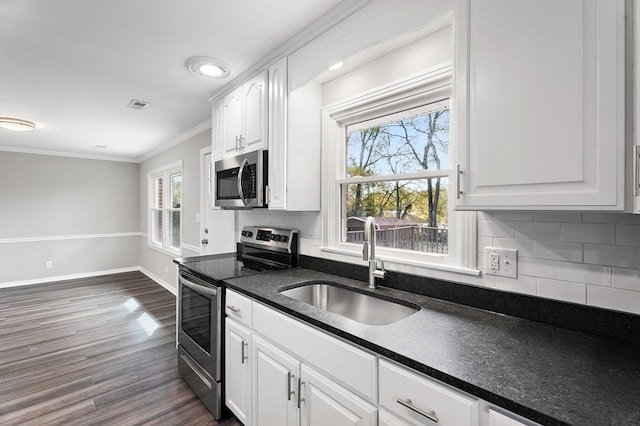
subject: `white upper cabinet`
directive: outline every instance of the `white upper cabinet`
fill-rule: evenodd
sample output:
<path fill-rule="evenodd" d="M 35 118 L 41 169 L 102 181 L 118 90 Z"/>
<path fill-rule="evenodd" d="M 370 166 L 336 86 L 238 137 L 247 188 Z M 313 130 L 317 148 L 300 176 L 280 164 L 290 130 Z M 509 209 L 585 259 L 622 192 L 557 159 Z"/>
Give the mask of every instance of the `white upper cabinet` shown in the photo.
<path fill-rule="evenodd" d="M 457 152 L 455 156 L 460 169 L 455 187 L 450 189 L 458 195 L 456 209 L 475 210 L 525 209 L 532 210 L 623 210 L 625 198 L 625 91 L 624 0 L 543 0 L 529 1 L 495 0 L 479 1 L 455 0 L 455 80 L 454 127 Z"/>
<path fill-rule="evenodd" d="M 268 201 L 269 209 L 296 211 L 320 211 L 321 105 L 321 85 L 313 81 L 292 90 L 288 83 L 288 58 L 284 57 L 269 67 L 269 169 L 269 190 Z"/>
<path fill-rule="evenodd" d="M 243 84 L 222 98 L 222 158 L 232 156 L 244 152 L 248 152 L 266 147 L 267 133 L 267 71 L 265 70 Z"/>

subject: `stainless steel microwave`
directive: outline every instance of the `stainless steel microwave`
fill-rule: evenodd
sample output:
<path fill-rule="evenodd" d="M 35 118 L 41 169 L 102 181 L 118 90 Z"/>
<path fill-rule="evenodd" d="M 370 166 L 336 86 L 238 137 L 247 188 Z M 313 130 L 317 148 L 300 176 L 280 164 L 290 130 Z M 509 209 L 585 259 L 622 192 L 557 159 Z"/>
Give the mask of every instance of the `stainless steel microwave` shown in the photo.
<path fill-rule="evenodd" d="M 267 170 L 268 163 L 267 158 L 268 150 L 257 150 L 236 156 L 223 159 L 215 162 L 215 205 L 228 209 L 235 209 L 267 207 L 266 190 L 268 177 Z"/>

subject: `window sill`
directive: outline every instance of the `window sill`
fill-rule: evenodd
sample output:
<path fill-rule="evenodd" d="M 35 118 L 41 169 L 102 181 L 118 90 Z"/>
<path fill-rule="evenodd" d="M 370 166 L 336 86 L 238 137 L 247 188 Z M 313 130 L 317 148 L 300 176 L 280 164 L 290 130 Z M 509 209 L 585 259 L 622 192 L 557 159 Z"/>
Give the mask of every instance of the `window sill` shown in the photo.
<path fill-rule="evenodd" d="M 437 270 L 473 276 L 480 276 L 481 271 L 474 268 L 467 268 L 459 266 L 441 264 L 433 262 L 410 260 L 397 257 L 381 256 L 377 260 L 383 260 L 385 264 L 386 269 L 399 272 L 411 272 L 416 269 L 422 270 L 425 274 L 429 270 Z M 362 253 L 359 251 L 354 251 L 332 247 L 320 247 L 321 251 L 349 257 L 350 258 L 358 258 L 362 259 Z M 434 255 L 434 257 L 444 257 L 441 255 Z M 349 259 L 349 263 L 353 263 Z"/>
<path fill-rule="evenodd" d="M 174 256 L 181 256 L 182 254 L 181 250 L 176 251 L 170 250 L 167 249 L 161 246 L 151 243 L 147 242 L 147 247 L 154 250 L 167 255 Z"/>

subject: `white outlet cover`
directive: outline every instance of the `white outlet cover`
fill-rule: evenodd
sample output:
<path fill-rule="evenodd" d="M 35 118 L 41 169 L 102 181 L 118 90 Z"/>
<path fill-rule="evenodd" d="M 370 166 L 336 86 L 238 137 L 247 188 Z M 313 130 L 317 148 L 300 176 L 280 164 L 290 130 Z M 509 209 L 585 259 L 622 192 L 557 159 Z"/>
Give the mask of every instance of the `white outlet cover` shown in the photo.
<path fill-rule="evenodd" d="M 485 274 L 513 278 L 517 278 L 517 249 L 509 249 L 489 247 L 485 247 Z M 497 262 L 498 264 L 498 268 L 492 268 L 491 265 Z M 499 258 L 496 260 L 496 256 Z"/>

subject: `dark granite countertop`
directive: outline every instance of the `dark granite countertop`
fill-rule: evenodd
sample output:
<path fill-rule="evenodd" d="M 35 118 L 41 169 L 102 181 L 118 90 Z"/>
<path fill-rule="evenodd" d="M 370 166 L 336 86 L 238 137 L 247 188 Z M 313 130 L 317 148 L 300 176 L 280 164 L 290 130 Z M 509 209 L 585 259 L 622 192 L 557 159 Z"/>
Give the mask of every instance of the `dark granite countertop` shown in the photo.
<path fill-rule="evenodd" d="M 469 307 L 407 292 L 382 287 L 370 291 L 365 283 L 303 268 L 295 268 L 226 280 L 227 286 L 286 313 L 508 410 L 545 425 L 640 425 L 640 352 L 637 347 L 609 339 Z M 387 298 L 396 298 L 421 306 L 420 312 L 393 324 L 384 326 L 369 326 L 319 309 L 279 294 L 278 290 L 309 280 L 328 280 Z"/>

